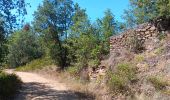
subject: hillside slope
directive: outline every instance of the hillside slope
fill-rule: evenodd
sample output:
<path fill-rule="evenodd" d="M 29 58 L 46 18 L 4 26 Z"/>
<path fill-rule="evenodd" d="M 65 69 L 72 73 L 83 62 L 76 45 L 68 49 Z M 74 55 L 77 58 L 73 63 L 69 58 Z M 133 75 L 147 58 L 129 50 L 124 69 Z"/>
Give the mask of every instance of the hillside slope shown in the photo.
<path fill-rule="evenodd" d="M 122 97 L 116 96 L 112 98 L 116 98 L 114 99 L 122 98 L 127 99 L 128 97 L 126 96 L 129 96 L 136 99 L 140 99 L 141 98 L 145 100 L 169 100 L 170 98 L 170 35 L 169 37 L 170 32 L 168 30 L 166 31 L 157 31 L 156 27 L 147 25 L 143 27 L 139 30 L 140 29 L 136 29 L 131 38 L 129 35 L 130 33 L 125 36 L 121 37 L 124 38 L 129 38 L 121 42 L 121 44 L 125 43 L 126 45 L 121 46 L 119 43 L 119 47 L 115 49 L 111 50 L 110 59 L 109 57 L 110 63 L 110 70 L 112 70 L 113 74 L 119 73 L 119 74 L 123 71 L 126 75 L 120 75 L 121 79 L 126 80 L 126 76 L 128 81 L 129 82 L 125 81 L 123 81 L 122 85 L 120 80 L 115 80 L 114 76 L 111 76 L 111 82 L 113 86 L 112 87 L 116 88 L 115 84 L 116 85 L 120 85 L 120 83 L 122 87 L 118 86 L 119 93 L 123 95 Z M 132 67 L 136 70 L 128 71 L 124 71 L 131 67 Z M 123 70 L 120 69 L 121 66 Z M 130 77 L 129 79 L 129 75 L 131 75 Z M 133 74 L 131 73 L 136 72 Z M 117 43 L 116 41 L 115 44 Z"/>
<path fill-rule="evenodd" d="M 105 84 L 109 92 L 108 92 L 113 100 L 149 100 L 170 100 L 170 33 L 169 29 L 165 30 L 158 30 L 158 28 L 154 25 L 150 23 L 146 23 L 139 25 L 134 29 L 130 29 L 126 31 L 120 35 L 116 36 L 112 36 L 110 40 L 110 57 L 107 59 L 101 62 L 101 66 L 90 74 L 91 78 L 92 79 L 97 81 L 100 80 L 101 84 Z M 104 74 L 102 74 L 101 76 L 101 69 Z M 101 79 L 101 77 L 105 77 Z"/>

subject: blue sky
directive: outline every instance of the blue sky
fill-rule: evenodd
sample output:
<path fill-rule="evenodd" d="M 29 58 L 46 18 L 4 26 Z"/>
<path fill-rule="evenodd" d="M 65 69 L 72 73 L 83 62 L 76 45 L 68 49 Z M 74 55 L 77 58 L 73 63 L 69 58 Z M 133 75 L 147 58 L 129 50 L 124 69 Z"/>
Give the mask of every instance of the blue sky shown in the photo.
<path fill-rule="evenodd" d="M 109 8 L 109 10 L 110 8 L 115 16 L 116 20 L 120 21 L 124 21 L 121 19 L 121 15 L 123 14 L 124 9 L 127 9 L 128 7 L 129 2 L 128 1 L 130 0 L 73 0 L 73 1 L 78 3 L 82 9 L 83 8 L 87 10 L 86 11 L 90 19 L 93 21 L 97 18 L 102 18 L 104 15 L 104 11 Z M 29 6 L 27 9 L 28 15 L 26 17 L 26 22 L 31 22 L 33 20 L 33 16 L 32 15 L 37 8 L 40 3 L 42 3 L 43 0 L 27 0 L 25 1 L 31 4 L 31 9 Z"/>

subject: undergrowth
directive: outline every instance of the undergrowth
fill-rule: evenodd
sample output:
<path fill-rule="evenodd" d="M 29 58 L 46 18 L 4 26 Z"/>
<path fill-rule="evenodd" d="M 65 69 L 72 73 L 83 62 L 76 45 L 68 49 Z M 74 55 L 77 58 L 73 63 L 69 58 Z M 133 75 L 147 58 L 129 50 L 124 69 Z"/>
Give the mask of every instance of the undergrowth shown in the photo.
<path fill-rule="evenodd" d="M 72 76 L 77 76 L 80 69 L 78 67 L 72 66 L 73 67 L 69 67 L 65 70 Z"/>
<path fill-rule="evenodd" d="M 166 80 L 163 80 L 163 78 L 156 76 L 152 76 L 148 78 L 148 79 L 153 85 L 157 90 L 162 90 L 166 88 L 166 86 L 170 85 Z"/>
<path fill-rule="evenodd" d="M 33 71 L 39 69 L 41 69 L 48 66 L 53 64 L 52 60 L 49 58 L 39 58 L 41 59 L 37 59 L 23 66 L 21 66 L 15 69 L 18 71 Z"/>
<path fill-rule="evenodd" d="M 135 76 L 136 70 L 132 64 L 130 63 L 121 63 L 117 65 L 117 69 L 116 72 L 108 71 L 107 73 L 108 79 L 109 77 L 107 84 L 110 90 L 116 93 L 118 93 L 128 91 L 129 86 L 127 85 L 130 83 L 134 82 L 135 79 L 136 81 L 136 74 Z"/>
<path fill-rule="evenodd" d="M 22 83 L 20 79 L 14 74 L 9 74 L 2 72 L 0 72 L 0 100 L 11 100 L 16 93 L 17 93 L 20 88 Z"/>
<path fill-rule="evenodd" d="M 140 55 L 136 55 L 134 59 L 135 62 L 138 63 L 143 62 L 145 58 L 144 57 L 142 54 L 138 54 Z"/>

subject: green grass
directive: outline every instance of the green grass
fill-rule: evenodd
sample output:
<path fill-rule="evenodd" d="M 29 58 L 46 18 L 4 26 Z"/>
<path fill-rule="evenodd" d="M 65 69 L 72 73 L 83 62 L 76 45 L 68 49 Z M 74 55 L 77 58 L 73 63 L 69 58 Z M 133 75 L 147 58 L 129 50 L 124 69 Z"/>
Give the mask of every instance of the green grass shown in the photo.
<path fill-rule="evenodd" d="M 24 66 L 21 66 L 15 69 L 18 71 L 33 71 L 39 69 L 41 69 L 48 66 L 53 64 L 52 60 L 49 58 L 40 58 L 42 59 L 37 59 L 29 63 Z"/>
<path fill-rule="evenodd" d="M 166 86 L 169 86 L 170 84 L 165 80 L 163 80 L 163 78 L 156 76 L 152 76 L 147 79 L 153 84 L 153 86 L 158 90 L 162 90 L 166 88 Z"/>
<path fill-rule="evenodd" d="M 9 74 L 2 72 L 0 72 L 0 100 L 11 100 L 16 93 L 17 93 L 20 88 L 22 83 L 20 79 L 14 74 Z"/>

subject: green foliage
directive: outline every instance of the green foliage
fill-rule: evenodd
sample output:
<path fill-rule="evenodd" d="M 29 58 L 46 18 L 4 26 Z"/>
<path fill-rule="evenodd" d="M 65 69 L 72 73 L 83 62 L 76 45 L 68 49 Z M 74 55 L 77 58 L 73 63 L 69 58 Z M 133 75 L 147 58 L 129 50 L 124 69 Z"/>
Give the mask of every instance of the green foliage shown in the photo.
<path fill-rule="evenodd" d="M 34 34 L 31 30 L 27 31 L 23 30 L 24 31 L 18 31 L 14 33 L 10 36 L 8 48 L 9 50 L 8 58 L 9 66 L 12 67 L 16 67 L 24 65 L 29 62 L 37 58 L 41 57 L 43 52 L 38 42 L 39 42 L 37 37 L 36 34 Z"/>
<path fill-rule="evenodd" d="M 4 24 L 5 31 L 7 34 L 5 35 L 8 35 L 10 33 L 19 26 L 18 24 L 22 21 L 23 21 L 24 18 L 22 17 L 27 13 L 26 9 L 26 5 L 27 5 L 25 1 L 26 0 L 0 0 L 0 22 L 1 20 Z"/>
<path fill-rule="evenodd" d="M 73 4 L 72 0 L 44 0 L 42 5 L 38 7 L 38 9 L 34 14 L 34 27 L 37 32 L 38 32 L 45 42 L 44 42 L 46 46 L 47 46 L 49 50 L 49 54 L 54 61 L 55 61 L 56 65 L 60 66 L 62 69 L 67 66 L 69 65 L 68 58 L 67 59 L 68 51 L 66 47 L 65 49 L 65 44 L 67 44 L 68 33 L 67 31 L 72 23 L 72 17 L 74 10 Z"/>
<path fill-rule="evenodd" d="M 77 77 L 78 73 L 80 70 L 80 68 L 76 66 L 72 66 L 74 67 L 69 67 L 67 68 L 69 69 L 65 70 L 73 76 Z"/>
<path fill-rule="evenodd" d="M 23 22 L 23 17 L 26 13 L 26 5 L 24 0 L 1 0 L 0 3 L 0 67 L 2 67 L 5 62 L 6 64 L 6 56 L 8 52 L 7 45 L 6 47 L 7 38 L 11 32 L 12 33 L 19 25 L 17 24 L 22 20 Z"/>
<path fill-rule="evenodd" d="M 0 66 L 1 68 L 2 64 L 4 61 L 6 55 L 6 51 L 7 49 L 5 43 L 6 43 L 5 34 L 5 33 L 3 25 L 0 25 Z"/>
<path fill-rule="evenodd" d="M 72 30 L 71 35 L 71 36 L 76 37 L 80 35 L 78 34 L 85 33 L 86 33 L 87 29 L 85 28 L 88 28 L 90 25 L 90 21 L 88 19 L 88 15 L 86 14 L 86 10 L 85 9 L 81 9 L 78 4 L 75 4 L 75 13 L 72 18 L 73 24 L 73 26 L 71 26 L 71 32 Z"/>
<path fill-rule="evenodd" d="M 124 77 L 122 77 L 118 75 L 111 72 L 108 73 L 110 74 L 106 74 L 111 78 L 109 78 L 108 83 L 107 83 L 110 90 L 116 92 L 122 92 L 126 90 L 128 86 L 127 86 L 126 82 L 127 84 L 127 79 Z"/>
<path fill-rule="evenodd" d="M 75 13 L 73 17 L 73 24 L 71 28 L 71 32 L 70 36 L 67 41 L 67 43 L 68 43 L 66 47 L 68 48 L 69 55 L 67 56 L 71 59 L 71 63 L 74 67 L 78 62 L 79 64 L 80 65 L 75 67 L 80 67 L 77 69 L 84 67 L 97 67 L 100 63 L 100 61 L 103 55 L 107 55 L 109 52 L 109 46 L 110 48 L 109 42 L 109 38 L 114 34 L 116 34 L 116 23 L 114 19 L 114 17 L 111 11 L 109 10 L 106 11 L 105 14 L 104 18 L 100 20 L 99 18 L 96 22 L 97 23 L 91 24 L 86 13 L 85 14 L 85 10 L 80 8 L 77 4 L 75 7 Z"/>
<path fill-rule="evenodd" d="M 47 67 L 53 64 L 52 60 L 49 58 L 41 58 L 34 60 L 30 62 L 23 66 L 17 67 L 16 70 L 19 71 L 32 71 L 42 69 L 45 67 Z"/>
<path fill-rule="evenodd" d="M 70 65 L 74 66 L 77 63 L 81 63 L 81 67 L 89 67 L 87 66 L 95 67 L 99 65 L 102 57 L 101 56 L 109 53 L 109 39 L 111 35 L 116 34 L 116 22 L 112 13 L 110 10 L 107 10 L 103 19 L 99 20 L 96 24 L 91 24 L 85 11 L 85 10 L 80 8 L 78 4 L 73 5 L 73 4 L 72 0 L 65 0 L 59 1 L 61 0 L 52 1 L 48 0 L 44 0 L 43 5 L 38 7 L 38 11 L 35 12 L 34 17 L 35 18 L 34 23 L 35 30 L 40 33 L 40 37 L 44 39 L 41 40 L 45 41 L 43 45 L 44 45 L 49 49 L 46 49 L 48 54 L 54 61 L 56 65 L 60 66 L 62 69 Z M 67 11 L 63 10 L 67 8 Z"/>
<path fill-rule="evenodd" d="M 170 7 L 170 0 L 157 0 L 156 6 L 158 10 L 159 14 L 159 16 L 170 16 L 170 9 L 169 11 Z"/>
<path fill-rule="evenodd" d="M 107 76 L 108 76 L 108 80 L 107 84 L 108 84 L 110 90 L 115 92 L 118 93 L 128 91 L 129 86 L 127 85 L 130 83 L 134 82 L 136 79 L 136 70 L 133 66 L 132 64 L 128 63 L 121 63 L 117 65 L 117 68 L 115 72 L 108 71 Z"/>
<path fill-rule="evenodd" d="M 106 10 L 104 14 L 105 14 L 103 18 L 101 20 L 100 19 L 98 23 L 101 28 L 101 35 L 100 36 L 102 37 L 103 51 L 104 52 L 107 54 L 108 54 L 110 49 L 110 45 L 109 40 L 110 42 L 110 36 L 115 35 L 116 35 L 118 31 L 117 26 L 118 26 L 116 22 L 113 14 L 109 8 L 108 10 Z"/>
<path fill-rule="evenodd" d="M 122 16 L 123 20 L 124 18 L 126 22 L 125 23 L 126 28 L 133 28 L 136 24 L 136 17 L 135 19 L 133 8 L 125 10 L 124 11 L 124 15 Z"/>
<path fill-rule="evenodd" d="M 117 65 L 117 74 L 119 74 L 119 75 L 127 77 L 130 81 L 132 81 L 136 79 L 135 72 L 136 74 L 136 70 L 133 64 L 129 63 L 121 63 Z"/>
<path fill-rule="evenodd" d="M 0 72 L 0 99 L 3 100 L 7 100 L 7 99 L 11 100 L 13 97 L 18 91 L 21 86 L 22 83 L 21 80 L 18 78 L 19 77 L 14 74 L 7 74 L 3 72 Z"/>
<path fill-rule="evenodd" d="M 144 23 L 154 19 L 155 18 L 160 17 L 158 16 L 163 16 L 167 17 L 170 16 L 170 10 L 169 12 L 170 6 L 170 1 L 168 0 L 151 0 L 153 1 L 147 0 L 130 0 L 130 9 L 126 10 L 125 11 L 124 17 L 122 18 L 125 18 L 128 25 L 129 27 L 129 25 L 134 27 L 135 25 Z"/>
<path fill-rule="evenodd" d="M 97 45 L 95 38 L 96 37 L 91 34 L 87 34 L 89 35 L 81 35 L 79 38 L 73 39 L 77 41 L 72 41 L 73 47 L 75 48 L 70 48 L 69 50 L 71 51 L 69 52 L 74 51 L 73 54 L 70 55 L 70 56 L 72 55 L 72 61 L 71 61 L 73 64 L 77 62 L 77 63 L 81 63 L 82 68 L 83 67 L 87 67 L 89 66 L 93 67 L 98 65 L 99 63 L 100 58 L 101 54 L 101 47 L 100 49 L 99 45 Z M 70 44 L 69 47 L 71 46 Z"/>
<path fill-rule="evenodd" d="M 116 23 L 114 17 L 114 16 L 111 11 L 110 9 L 109 9 L 105 11 L 105 15 L 103 19 L 102 20 L 102 24 L 104 37 L 107 41 L 110 37 L 111 36 L 117 33 L 115 33 L 116 31 Z"/>
<path fill-rule="evenodd" d="M 153 84 L 153 85 L 156 89 L 161 90 L 165 89 L 167 85 L 168 87 L 170 84 L 167 82 L 169 81 L 163 80 L 163 78 L 156 76 L 152 76 L 147 79 Z"/>
<path fill-rule="evenodd" d="M 68 44 L 66 46 L 68 49 L 69 54 L 68 57 L 69 58 L 72 65 L 80 68 L 85 67 L 90 67 L 88 66 L 94 67 L 98 66 L 100 61 L 100 59 L 102 52 L 102 47 L 101 42 L 98 35 L 99 35 L 97 27 L 96 28 L 93 24 L 92 26 L 90 22 L 88 19 L 88 18 L 87 14 L 86 14 L 84 9 L 82 9 L 77 5 L 76 4 L 75 10 L 75 14 L 73 17 L 73 23 L 74 23 L 71 28 L 71 32 L 70 36 L 67 41 Z M 80 66 L 75 65 L 77 64 L 78 62 Z"/>

